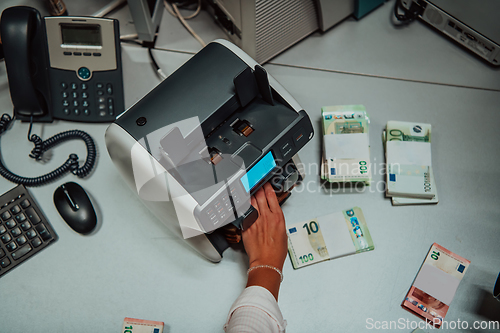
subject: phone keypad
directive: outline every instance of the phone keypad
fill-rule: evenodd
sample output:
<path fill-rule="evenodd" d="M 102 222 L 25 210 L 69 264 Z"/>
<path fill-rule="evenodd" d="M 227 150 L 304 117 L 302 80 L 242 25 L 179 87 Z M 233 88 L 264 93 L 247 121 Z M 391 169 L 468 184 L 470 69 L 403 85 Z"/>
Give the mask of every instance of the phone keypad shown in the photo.
<path fill-rule="evenodd" d="M 115 115 L 114 91 L 112 83 L 100 82 L 96 83 L 95 88 L 96 98 L 94 106 L 90 96 L 89 91 L 89 83 L 60 82 L 62 101 L 61 105 L 63 113 L 66 115 L 83 116 L 90 116 L 94 109 L 100 117 Z"/>

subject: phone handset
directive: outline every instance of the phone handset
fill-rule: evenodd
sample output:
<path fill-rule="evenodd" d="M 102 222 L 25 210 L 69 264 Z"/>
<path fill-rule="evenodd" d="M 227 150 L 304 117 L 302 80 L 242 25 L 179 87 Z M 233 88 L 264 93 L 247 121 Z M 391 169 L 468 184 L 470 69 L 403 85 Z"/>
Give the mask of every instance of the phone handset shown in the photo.
<path fill-rule="evenodd" d="M 0 23 L 0 33 L 2 40 L 11 97 L 13 102 L 15 115 L 39 117 L 48 114 L 49 96 L 48 68 L 46 50 L 43 40 L 43 31 L 42 20 L 37 10 L 30 7 L 19 6 L 8 8 L 3 11 Z"/>

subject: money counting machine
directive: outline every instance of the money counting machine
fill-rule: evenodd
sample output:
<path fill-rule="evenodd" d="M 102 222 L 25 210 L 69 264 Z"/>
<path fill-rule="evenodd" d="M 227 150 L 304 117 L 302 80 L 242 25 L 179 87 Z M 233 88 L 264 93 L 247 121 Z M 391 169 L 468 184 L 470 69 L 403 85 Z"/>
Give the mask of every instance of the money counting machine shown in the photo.
<path fill-rule="evenodd" d="M 247 229 L 259 215 L 250 204 L 250 198 L 266 181 L 272 184 L 281 203 L 290 195 L 290 191 L 304 176 L 297 153 L 313 136 L 313 129 L 308 115 L 283 87 L 252 59 L 239 48 L 227 41 L 218 40 L 209 44 L 139 101 L 119 116 L 106 132 L 106 144 L 110 157 L 128 184 L 150 210 L 170 229 L 209 260 L 219 262 L 233 235 L 223 232 L 227 229 Z"/>

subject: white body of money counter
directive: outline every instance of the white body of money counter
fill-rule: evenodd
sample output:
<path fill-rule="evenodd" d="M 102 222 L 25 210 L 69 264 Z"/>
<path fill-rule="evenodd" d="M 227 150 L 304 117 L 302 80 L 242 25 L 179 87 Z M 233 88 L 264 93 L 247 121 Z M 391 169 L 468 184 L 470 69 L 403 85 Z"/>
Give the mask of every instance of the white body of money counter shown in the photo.
<path fill-rule="evenodd" d="M 182 238 L 197 251 L 211 261 L 219 262 L 228 244 L 218 228 L 230 223 L 240 226 L 248 220 L 257 216 L 250 205 L 250 196 L 266 182 L 271 181 L 287 190 L 302 179 L 304 175 L 297 153 L 313 136 L 313 128 L 307 114 L 289 93 L 254 60 L 236 46 L 224 40 L 217 40 L 209 44 L 143 98 L 119 116 L 115 122 L 108 127 L 105 137 L 109 155 L 131 189 L 139 198 L 173 233 Z"/>

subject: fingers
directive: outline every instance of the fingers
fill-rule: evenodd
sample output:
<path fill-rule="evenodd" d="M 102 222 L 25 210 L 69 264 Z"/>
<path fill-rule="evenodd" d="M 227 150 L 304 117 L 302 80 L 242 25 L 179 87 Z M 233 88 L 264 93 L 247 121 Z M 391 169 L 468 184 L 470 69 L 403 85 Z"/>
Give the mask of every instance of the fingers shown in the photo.
<path fill-rule="evenodd" d="M 264 188 L 268 204 L 270 209 L 272 213 L 277 213 L 281 211 L 281 208 L 278 201 L 275 193 L 272 187 L 269 183 L 264 184 Z"/>
<path fill-rule="evenodd" d="M 263 187 L 256 192 L 254 196 L 257 202 L 259 210 L 258 208 L 259 215 L 260 214 L 266 214 L 269 212 L 269 208 L 266 196 Z"/>

